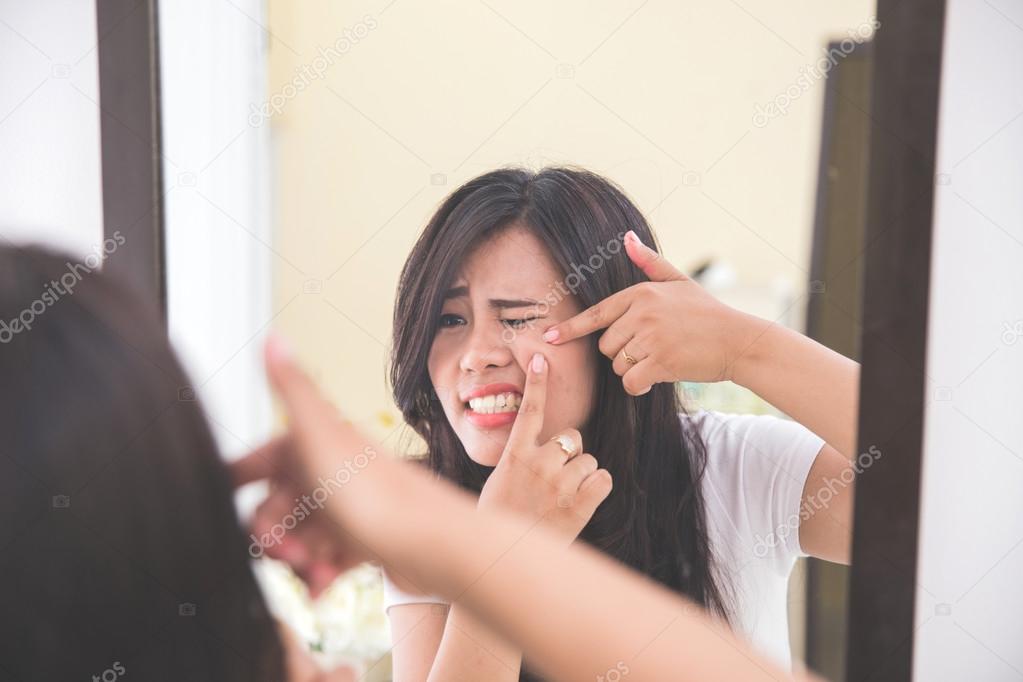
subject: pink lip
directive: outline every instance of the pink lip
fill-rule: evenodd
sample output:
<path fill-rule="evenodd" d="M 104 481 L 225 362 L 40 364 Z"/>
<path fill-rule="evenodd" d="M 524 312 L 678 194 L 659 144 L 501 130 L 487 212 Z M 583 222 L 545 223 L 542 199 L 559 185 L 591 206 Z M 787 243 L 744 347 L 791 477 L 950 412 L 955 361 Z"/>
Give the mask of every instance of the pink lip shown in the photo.
<path fill-rule="evenodd" d="M 521 388 L 509 383 L 494 383 L 476 387 L 469 391 L 463 398 L 466 417 L 471 423 L 480 428 L 495 428 L 508 425 L 514 422 L 517 415 L 516 411 L 496 414 L 481 414 L 474 411 L 465 404 L 471 399 L 488 395 L 512 392 L 522 395 Z"/>
<path fill-rule="evenodd" d="M 517 412 L 510 412 L 494 414 L 480 414 L 473 411 L 469 408 L 466 408 L 466 416 L 469 421 L 476 426 L 483 429 L 496 428 L 510 424 L 514 422 L 517 416 Z"/>

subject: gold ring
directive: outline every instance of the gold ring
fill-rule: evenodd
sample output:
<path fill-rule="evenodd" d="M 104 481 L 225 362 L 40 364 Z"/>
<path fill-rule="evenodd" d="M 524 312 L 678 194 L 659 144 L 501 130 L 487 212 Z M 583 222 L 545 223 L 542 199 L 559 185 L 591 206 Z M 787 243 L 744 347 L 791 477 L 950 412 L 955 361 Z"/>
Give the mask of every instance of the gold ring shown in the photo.
<path fill-rule="evenodd" d="M 558 435 L 550 439 L 549 442 L 553 441 L 557 441 L 564 452 L 570 457 L 574 456 L 576 452 L 575 445 L 572 439 L 565 435 Z"/>
<path fill-rule="evenodd" d="M 623 347 L 622 353 L 626 362 L 631 365 L 635 365 L 637 363 L 637 359 L 629 355 Z"/>

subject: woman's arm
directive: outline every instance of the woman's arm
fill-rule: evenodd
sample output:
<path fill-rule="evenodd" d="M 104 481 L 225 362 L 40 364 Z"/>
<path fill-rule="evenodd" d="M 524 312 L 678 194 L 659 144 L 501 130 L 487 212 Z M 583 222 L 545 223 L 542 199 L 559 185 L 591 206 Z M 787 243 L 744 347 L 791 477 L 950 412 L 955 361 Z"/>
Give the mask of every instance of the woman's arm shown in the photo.
<path fill-rule="evenodd" d="M 783 325 L 736 311 L 738 334 L 729 379 L 749 389 L 778 409 L 817 434 L 848 460 L 855 459 L 860 364 Z"/>
<path fill-rule="evenodd" d="M 411 603 L 391 606 L 388 613 L 393 641 L 392 659 L 395 678 L 404 682 L 416 682 L 472 679 L 471 680 L 517 681 L 521 664 L 521 652 L 498 636 L 457 603 L 449 606 L 445 604 Z"/>
<path fill-rule="evenodd" d="M 520 646 L 545 674 L 556 679 L 586 681 L 628 675 L 637 680 L 786 679 L 790 677 L 686 599 L 581 543 L 569 547 L 543 523 L 531 522 L 502 509 L 478 509 L 471 495 L 414 467 L 385 456 L 375 456 L 353 474 L 342 489 L 328 498 L 322 509 L 335 527 L 335 560 L 357 560 L 375 557 L 408 581 L 457 602 L 502 637 Z M 309 488 L 345 467 L 356 453 L 385 451 L 342 419 L 280 346 L 270 343 L 267 352 L 268 374 L 288 410 L 293 446 L 235 463 L 239 483 L 287 467 Z"/>
<path fill-rule="evenodd" d="M 390 625 L 392 646 L 391 654 L 394 679 L 404 682 L 421 682 L 427 680 L 443 634 L 447 613 L 447 605 L 426 603 L 395 604 L 388 609 L 387 614 Z"/>
<path fill-rule="evenodd" d="M 429 682 L 444 682 L 450 680 L 485 680 L 497 682 L 516 682 L 519 678 L 522 656 L 520 650 L 495 633 L 459 603 L 455 602 L 450 607 L 439 647 L 428 678 Z"/>
<path fill-rule="evenodd" d="M 378 502 L 349 509 L 339 495 L 331 509 L 358 536 L 376 536 L 389 541 L 375 545 L 381 559 L 416 582 L 458 602 L 502 636 L 519 644 L 544 673 L 555 679 L 588 681 L 624 674 L 636 680 L 722 680 L 789 679 L 787 674 L 757 654 L 693 603 L 583 545 L 565 546 L 540 525 L 530 525 L 518 516 L 498 510 L 474 510 L 473 499 L 446 483 L 404 475 L 422 473 L 408 468 L 385 472 L 394 497 L 404 500 L 404 509 L 430 509 L 429 517 L 411 528 L 407 517 L 383 495 L 370 495 Z M 378 473 L 401 463 L 380 460 Z M 513 591 L 509 585 L 525 586 Z"/>
<path fill-rule="evenodd" d="M 859 365 L 798 332 L 727 306 L 649 247 L 640 243 L 630 230 L 624 242 L 628 256 L 651 279 L 615 293 L 544 332 L 543 339 L 558 345 L 604 329 L 597 346 L 611 360 L 628 394 L 643 395 L 655 382 L 714 382 L 730 380 L 749 389 L 815 433 L 850 460 L 854 458 L 858 401 Z"/>
<path fill-rule="evenodd" d="M 858 474 L 856 450 L 859 380 L 859 364 L 791 329 L 744 313 L 738 313 L 735 353 L 730 376 L 734 382 L 747 388 L 822 438 L 826 441 L 811 467 L 803 488 L 799 537 L 800 546 L 809 555 L 839 563 L 849 564 L 851 553 L 855 478 Z"/>
<path fill-rule="evenodd" d="M 604 328 L 597 346 L 611 361 L 628 394 L 643 395 L 654 383 L 683 381 L 708 382 L 730 380 L 747 388 L 825 440 L 804 484 L 802 503 L 813 514 L 801 518 L 799 533 L 801 548 L 812 556 L 848 563 L 852 522 L 853 483 L 848 474 L 855 473 L 859 365 L 805 336 L 778 324 L 752 316 L 723 304 L 630 232 L 624 241 L 628 257 L 651 278 L 609 296 L 581 313 L 546 330 L 543 337 L 550 343 L 564 343 Z M 819 504 L 827 487 L 827 505 Z"/>

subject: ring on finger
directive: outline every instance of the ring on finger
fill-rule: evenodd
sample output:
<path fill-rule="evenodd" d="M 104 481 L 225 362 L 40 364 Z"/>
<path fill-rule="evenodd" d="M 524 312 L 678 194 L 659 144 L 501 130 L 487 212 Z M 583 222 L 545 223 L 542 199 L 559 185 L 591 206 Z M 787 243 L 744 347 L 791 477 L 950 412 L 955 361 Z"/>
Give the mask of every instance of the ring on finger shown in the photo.
<path fill-rule="evenodd" d="M 625 361 L 630 365 L 635 365 L 638 361 L 638 359 L 632 356 L 623 348 L 621 352 L 623 356 Z"/>
<path fill-rule="evenodd" d="M 568 435 L 559 435 L 551 438 L 548 442 L 557 441 L 562 449 L 570 458 L 576 454 L 577 450 L 574 442 Z"/>

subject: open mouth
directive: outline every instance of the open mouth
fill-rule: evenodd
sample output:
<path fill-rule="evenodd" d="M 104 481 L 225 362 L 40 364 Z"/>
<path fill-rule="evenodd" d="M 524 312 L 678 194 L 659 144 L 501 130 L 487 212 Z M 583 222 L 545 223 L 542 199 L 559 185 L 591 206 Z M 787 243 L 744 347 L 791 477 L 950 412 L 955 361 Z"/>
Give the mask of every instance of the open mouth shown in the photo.
<path fill-rule="evenodd" d="M 521 404 L 522 396 L 516 392 L 504 392 L 471 399 L 463 404 L 464 408 L 472 414 L 482 415 L 511 414 L 517 413 Z"/>

